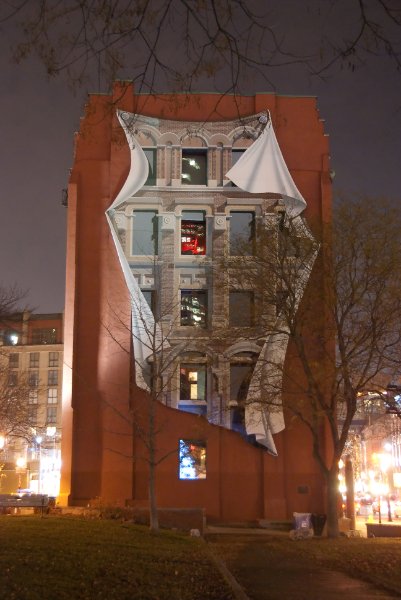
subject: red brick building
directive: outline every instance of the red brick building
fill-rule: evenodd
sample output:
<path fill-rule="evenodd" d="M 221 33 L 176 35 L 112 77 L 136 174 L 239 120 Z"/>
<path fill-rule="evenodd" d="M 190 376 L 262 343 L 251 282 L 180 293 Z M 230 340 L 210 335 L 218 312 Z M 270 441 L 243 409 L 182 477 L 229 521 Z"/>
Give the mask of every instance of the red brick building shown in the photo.
<path fill-rule="evenodd" d="M 213 262 L 223 254 L 235 232 L 253 236 L 255 221 L 275 218 L 283 209 L 299 214 L 306 199 L 305 218 L 321 223 L 330 219 L 331 186 L 329 174 L 328 143 L 313 97 L 292 97 L 267 94 L 236 98 L 211 94 L 155 97 L 135 94 L 131 86 L 115 85 L 114 95 L 91 95 L 76 140 L 75 156 L 68 191 L 68 220 L 63 392 L 63 462 L 61 502 L 80 505 L 98 497 L 108 503 L 147 505 L 146 440 L 135 423 L 150 400 L 147 392 L 154 363 L 137 324 L 158 327 L 168 346 L 169 365 L 161 378 L 162 393 L 156 407 L 158 465 L 156 479 L 159 507 L 203 507 L 211 520 L 285 519 L 295 511 L 324 512 L 323 479 L 312 457 L 311 439 L 300 423 L 286 424 L 286 414 L 270 421 L 266 431 L 253 430 L 241 402 L 263 345 L 251 342 L 253 291 L 223 290 L 213 275 Z M 217 351 L 211 347 L 212 333 L 220 326 L 238 326 L 243 334 Z M 264 183 L 269 178 L 278 182 L 271 188 Z"/>

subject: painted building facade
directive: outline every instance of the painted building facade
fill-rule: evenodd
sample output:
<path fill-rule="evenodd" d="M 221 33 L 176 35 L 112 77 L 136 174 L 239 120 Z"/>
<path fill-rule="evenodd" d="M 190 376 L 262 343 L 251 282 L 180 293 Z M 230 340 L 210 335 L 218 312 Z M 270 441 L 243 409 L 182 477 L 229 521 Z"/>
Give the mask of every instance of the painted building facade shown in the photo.
<path fill-rule="evenodd" d="M 270 410 L 248 400 L 251 388 L 256 391 L 262 353 L 275 352 L 286 366 L 286 346 L 274 345 L 265 333 L 277 315 L 275 306 L 264 306 L 254 290 L 233 285 L 220 268 L 224 257 L 233 253 L 238 238 L 256 244 L 258 223 L 268 223 L 273 231 L 284 213 L 304 224 L 304 215 L 320 222 L 329 220 L 331 192 L 327 141 L 314 98 L 281 97 L 270 93 L 240 98 L 205 95 L 152 97 L 134 94 L 132 87 L 116 84 L 113 96 L 91 96 L 76 142 L 75 158 L 68 191 L 68 229 L 63 408 L 63 471 L 61 501 L 80 505 L 97 498 L 107 502 L 147 505 L 148 453 L 151 442 L 145 431 L 150 416 L 155 424 L 153 440 L 158 464 L 155 477 L 159 507 L 203 507 L 211 520 L 287 518 L 295 511 L 324 511 L 324 489 L 317 465 L 312 460 L 310 439 L 300 423 L 287 424 L 285 412 Z"/>

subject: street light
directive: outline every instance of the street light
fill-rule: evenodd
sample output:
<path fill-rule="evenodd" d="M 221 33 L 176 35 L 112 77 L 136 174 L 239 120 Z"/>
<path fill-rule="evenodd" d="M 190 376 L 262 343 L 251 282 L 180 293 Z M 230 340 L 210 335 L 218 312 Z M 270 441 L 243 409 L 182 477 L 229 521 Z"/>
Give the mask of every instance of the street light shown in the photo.
<path fill-rule="evenodd" d="M 40 494 L 42 490 L 41 481 L 42 476 L 41 471 L 41 464 L 42 460 L 41 449 L 41 444 L 43 440 L 42 436 L 38 435 L 35 439 L 39 451 L 38 472 L 38 493 Z"/>

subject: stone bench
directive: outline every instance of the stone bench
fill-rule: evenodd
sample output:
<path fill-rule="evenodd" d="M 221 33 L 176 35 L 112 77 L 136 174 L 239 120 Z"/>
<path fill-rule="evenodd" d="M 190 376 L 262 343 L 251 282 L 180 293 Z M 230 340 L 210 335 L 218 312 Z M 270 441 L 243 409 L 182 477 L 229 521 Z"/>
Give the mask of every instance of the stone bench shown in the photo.
<path fill-rule="evenodd" d="M 49 499 L 48 495 L 40 494 L 26 494 L 22 495 L 16 494 L 0 494 L 0 509 L 3 514 L 7 514 L 8 510 L 7 509 L 29 508 L 40 509 L 41 515 L 45 510 L 47 513 L 49 506 Z"/>

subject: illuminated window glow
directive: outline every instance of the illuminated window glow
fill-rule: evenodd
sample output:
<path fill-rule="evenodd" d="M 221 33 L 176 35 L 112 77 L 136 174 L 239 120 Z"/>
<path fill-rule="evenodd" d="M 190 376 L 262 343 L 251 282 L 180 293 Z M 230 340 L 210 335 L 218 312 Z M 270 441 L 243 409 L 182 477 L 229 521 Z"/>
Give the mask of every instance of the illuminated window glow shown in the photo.
<path fill-rule="evenodd" d="M 206 478 L 206 442 L 191 440 L 179 440 L 179 479 L 194 480 Z"/>

